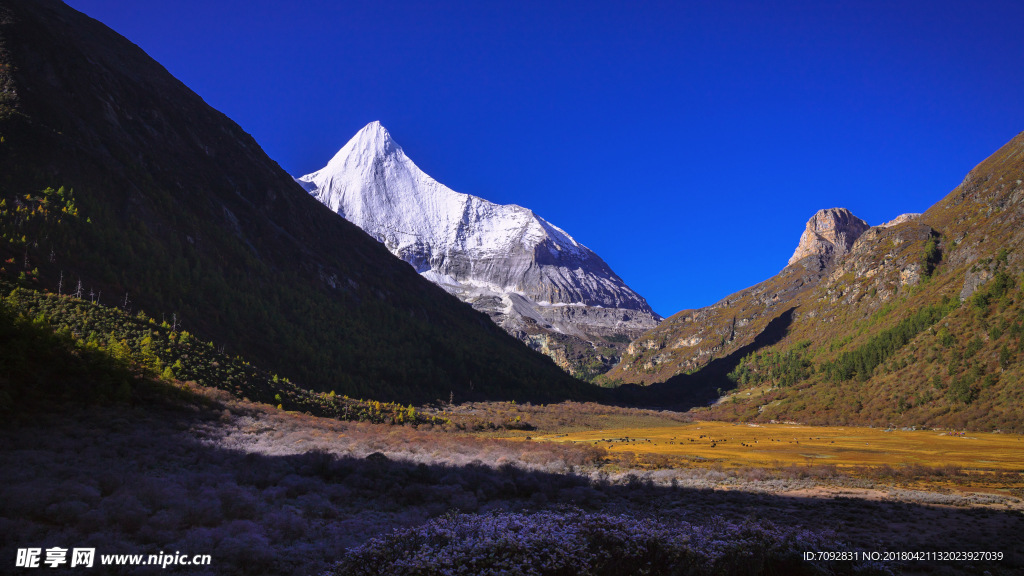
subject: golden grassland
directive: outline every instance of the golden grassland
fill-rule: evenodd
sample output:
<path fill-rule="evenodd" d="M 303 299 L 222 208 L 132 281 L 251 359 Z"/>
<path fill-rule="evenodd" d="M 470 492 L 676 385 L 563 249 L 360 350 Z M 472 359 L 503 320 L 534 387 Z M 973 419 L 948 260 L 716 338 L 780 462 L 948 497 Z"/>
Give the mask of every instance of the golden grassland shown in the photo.
<path fill-rule="evenodd" d="M 632 452 L 638 456 L 657 454 L 690 460 L 715 462 L 727 467 L 774 467 L 798 464 L 828 464 L 843 467 L 918 465 L 937 467 L 953 465 L 964 469 L 1009 472 L 1024 472 L 1024 442 L 1020 435 L 968 432 L 961 436 L 933 430 L 906 431 L 856 427 L 827 427 L 787 424 L 742 424 L 705 421 L 644 428 L 606 428 L 597 430 L 534 434 L 532 440 L 556 442 L 584 443 L 604 447 L 610 454 Z"/>

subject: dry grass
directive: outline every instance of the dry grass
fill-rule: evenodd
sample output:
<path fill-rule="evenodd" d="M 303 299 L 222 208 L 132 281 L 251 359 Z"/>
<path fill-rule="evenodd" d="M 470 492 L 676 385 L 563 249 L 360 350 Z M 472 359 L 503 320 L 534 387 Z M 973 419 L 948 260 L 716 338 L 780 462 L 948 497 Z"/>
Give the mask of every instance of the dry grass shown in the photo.
<path fill-rule="evenodd" d="M 629 427 L 535 435 L 533 439 L 604 447 L 613 458 L 616 453 L 630 452 L 639 456 L 658 455 L 718 463 L 726 467 L 775 466 L 827 464 L 842 468 L 912 465 L 934 467 L 955 466 L 959 469 L 979 471 L 1024 472 L 1024 442 L 1019 435 L 980 433 L 969 433 L 964 437 L 952 436 L 936 431 L 909 431 L 848 427 L 823 427 L 783 424 L 752 425 L 717 422 L 695 422 L 671 426 L 635 428 Z"/>

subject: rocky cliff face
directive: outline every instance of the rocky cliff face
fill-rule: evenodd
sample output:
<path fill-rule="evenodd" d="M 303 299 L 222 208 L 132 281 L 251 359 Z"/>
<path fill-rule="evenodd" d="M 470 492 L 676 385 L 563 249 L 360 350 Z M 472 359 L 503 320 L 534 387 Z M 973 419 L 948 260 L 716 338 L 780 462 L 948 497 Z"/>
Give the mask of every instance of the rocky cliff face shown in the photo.
<path fill-rule="evenodd" d="M 793 264 L 805 258 L 811 257 L 816 258 L 820 269 L 824 269 L 833 259 L 846 253 L 861 234 L 870 227 L 866 222 L 855 216 L 844 207 L 819 210 L 808 222 L 789 264 Z"/>
<path fill-rule="evenodd" d="M 633 337 L 655 326 L 661 319 L 640 295 L 629 288 L 598 255 L 529 209 L 514 205 L 500 205 L 449 189 L 420 170 L 378 121 L 365 126 L 320 170 L 296 179 L 312 196 L 383 243 L 394 254 L 412 265 L 420 274 L 489 316 L 507 331 L 534 346 L 537 334 L 556 333 L 573 337 L 594 349 Z M 559 363 L 566 364 L 563 356 L 551 354 Z"/>

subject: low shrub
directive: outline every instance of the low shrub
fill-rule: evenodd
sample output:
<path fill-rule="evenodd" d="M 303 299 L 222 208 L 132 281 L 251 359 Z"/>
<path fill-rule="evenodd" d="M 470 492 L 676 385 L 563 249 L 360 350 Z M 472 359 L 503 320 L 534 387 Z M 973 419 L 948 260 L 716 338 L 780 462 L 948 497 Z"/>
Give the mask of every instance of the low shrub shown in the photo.
<path fill-rule="evenodd" d="M 375 538 L 351 550 L 327 574 L 363 576 L 389 575 L 512 574 L 559 575 L 564 574 L 623 575 L 788 574 L 792 575 L 852 572 L 855 567 L 861 574 L 892 574 L 888 568 L 880 564 L 820 563 L 803 561 L 804 551 L 845 549 L 832 533 L 778 527 L 767 521 L 751 521 L 735 524 L 717 518 L 701 525 L 679 522 L 664 523 L 652 518 L 571 511 L 544 511 L 532 514 L 502 513 L 487 515 L 450 514 L 418 527 Z"/>

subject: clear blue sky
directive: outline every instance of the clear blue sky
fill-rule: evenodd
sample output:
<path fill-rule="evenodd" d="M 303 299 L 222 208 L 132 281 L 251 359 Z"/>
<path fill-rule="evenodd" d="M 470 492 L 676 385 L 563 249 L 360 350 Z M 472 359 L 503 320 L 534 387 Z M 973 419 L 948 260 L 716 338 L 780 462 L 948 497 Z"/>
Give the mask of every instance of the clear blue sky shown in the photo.
<path fill-rule="evenodd" d="M 791 254 L 807 219 L 819 208 L 844 206 L 874 225 L 904 212 L 923 211 L 955 187 L 970 169 L 1024 128 L 1024 2 L 573 2 L 219 1 L 70 0 L 68 4 L 98 19 L 136 43 L 211 104 L 235 120 L 287 171 L 296 176 L 318 169 L 364 124 L 379 119 L 422 169 L 455 190 L 529 207 L 597 252 L 662 315 L 709 304 L 780 271 Z"/>

